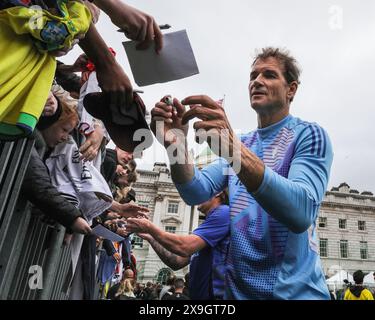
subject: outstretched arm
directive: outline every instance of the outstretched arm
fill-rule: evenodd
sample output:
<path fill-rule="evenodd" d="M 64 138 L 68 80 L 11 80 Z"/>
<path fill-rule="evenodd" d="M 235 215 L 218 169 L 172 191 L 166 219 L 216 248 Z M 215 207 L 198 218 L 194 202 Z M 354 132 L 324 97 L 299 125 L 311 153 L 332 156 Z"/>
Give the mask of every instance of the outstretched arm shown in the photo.
<path fill-rule="evenodd" d="M 173 270 L 175 271 L 180 269 L 188 265 L 190 260 L 190 257 L 182 257 L 171 252 L 167 250 L 158 242 L 150 235 L 148 234 L 139 233 L 138 236 L 148 241 L 161 260 L 169 267 Z"/>
<path fill-rule="evenodd" d="M 116 62 L 115 58 L 98 32 L 95 26 L 91 23 L 90 27 L 84 39 L 80 41 L 79 45 L 89 58 L 94 62 L 96 69 L 98 82 L 103 92 L 109 93 L 111 105 L 123 107 L 126 105 L 130 105 L 133 99 L 133 90 L 129 79 L 120 65 Z"/>
<path fill-rule="evenodd" d="M 127 224 L 126 228 L 128 232 L 144 233 L 148 233 L 158 242 L 166 249 L 180 256 L 184 257 L 188 257 L 207 246 L 206 242 L 202 238 L 198 236 L 193 234 L 189 235 L 178 235 L 164 231 L 159 228 L 147 219 L 141 218 L 130 218 L 127 220 Z"/>
<path fill-rule="evenodd" d="M 155 51 L 159 53 L 163 46 L 163 36 L 158 25 L 153 17 L 137 9 L 126 4 L 119 0 L 95 0 L 94 3 L 110 17 L 113 24 L 114 24 L 123 30 L 128 38 L 134 40 L 139 41 L 138 49 L 147 49 L 152 42 L 155 41 Z"/>

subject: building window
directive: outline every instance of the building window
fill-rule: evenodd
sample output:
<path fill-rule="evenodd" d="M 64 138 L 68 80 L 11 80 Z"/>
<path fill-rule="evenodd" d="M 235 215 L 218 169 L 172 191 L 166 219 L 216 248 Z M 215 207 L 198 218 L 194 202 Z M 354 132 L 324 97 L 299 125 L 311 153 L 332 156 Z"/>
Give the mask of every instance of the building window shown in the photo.
<path fill-rule="evenodd" d="M 360 241 L 360 255 L 361 259 L 368 259 L 368 251 L 367 242 L 365 241 Z"/>
<path fill-rule="evenodd" d="M 319 227 L 322 228 L 326 228 L 327 226 L 327 218 L 325 217 L 319 217 Z"/>
<path fill-rule="evenodd" d="M 156 279 L 157 282 L 163 284 L 164 286 L 167 282 L 168 278 L 172 275 L 172 271 L 168 268 L 162 268 L 158 273 Z"/>
<path fill-rule="evenodd" d="M 346 240 L 340 240 L 340 257 L 343 258 L 348 258 L 348 241 Z"/>
<path fill-rule="evenodd" d="M 347 221 L 346 219 L 339 219 L 339 229 L 346 229 Z"/>
<path fill-rule="evenodd" d="M 366 229 L 366 221 L 358 221 L 358 230 L 363 231 L 367 230 Z"/>
<path fill-rule="evenodd" d="M 140 237 L 136 235 L 134 235 L 133 239 L 132 243 L 133 241 L 133 246 L 136 247 L 142 248 L 143 246 L 143 239 Z"/>
<path fill-rule="evenodd" d="M 165 231 L 171 233 L 176 233 L 176 227 L 174 226 L 165 226 Z"/>
<path fill-rule="evenodd" d="M 321 238 L 320 241 L 320 256 L 323 257 L 328 257 L 328 239 Z"/>
<path fill-rule="evenodd" d="M 149 202 L 147 201 L 137 201 L 137 205 L 147 208 L 149 207 Z"/>
<path fill-rule="evenodd" d="M 168 205 L 168 213 L 176 214 L 178 213 L 178 209 L 179 203 L 177 202 L 169 202 Z"/>

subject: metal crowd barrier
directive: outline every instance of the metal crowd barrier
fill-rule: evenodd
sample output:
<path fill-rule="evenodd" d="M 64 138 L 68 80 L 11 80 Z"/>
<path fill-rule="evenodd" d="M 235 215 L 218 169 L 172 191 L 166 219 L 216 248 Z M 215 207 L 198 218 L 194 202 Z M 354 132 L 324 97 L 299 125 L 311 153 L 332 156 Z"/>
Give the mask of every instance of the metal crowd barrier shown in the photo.
<path fill-rule="evenodd" d="M 30 204 L 20 192 L 21 187 L 34 142 L 33 138 L 27 138 L 12 142 L 6 142 L 0 141 L 0 300 L 10 299 L 15 300 L 64 300 L 69 298 L 63 290 L 65 278 L 71 264 L 70 247 L 63 244 L 65 230 L 63 226 L 57 224 L 53 226 L 49 225 L 42 221 L 41 217 L 32 213 Z M 30 283 L 36 267 L 42 269 L 42 290 L 40 287 L 34 288 Z"/>

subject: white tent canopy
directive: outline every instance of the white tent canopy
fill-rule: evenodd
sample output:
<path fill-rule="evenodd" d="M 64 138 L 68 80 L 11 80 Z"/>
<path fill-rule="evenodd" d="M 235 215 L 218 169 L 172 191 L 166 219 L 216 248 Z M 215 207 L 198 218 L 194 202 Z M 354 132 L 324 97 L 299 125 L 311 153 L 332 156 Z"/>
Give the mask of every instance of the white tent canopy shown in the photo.
<path fill-rule="evenodd" d="M 340 270 L 334 275 L 328 279 L 326 280 L 327 284 L 332 284 L 339 285 L 343 284 L 343 280 L 346 279 L 350 282 L 354 283 L 353 278 L 353 276 L 348 272 L 344 270 Z"/>
<path fill-rule="evenodd" d="M 364 278 L 364 282 L 365 286 L 367 284 L 375 284 L 375 281 L 373 276 L 373 272 L 371 272 L 367 274 Z"/>
<path fill-rule="evenodd" d="M 354 284 L 353 276 L 348 272 L 345 270 L 341 270 L 331 277 L 327 279 L 326 278 L 326 283 L 331 285 L 335 284 L 336 285 L 340 285 L 344 284 L 342 280 L 346 279 L 353 284 Z M 366 284 L 375 284 L 375 283 L 372 271 L 364 277 L 364 279 L 363 283 Z"/>

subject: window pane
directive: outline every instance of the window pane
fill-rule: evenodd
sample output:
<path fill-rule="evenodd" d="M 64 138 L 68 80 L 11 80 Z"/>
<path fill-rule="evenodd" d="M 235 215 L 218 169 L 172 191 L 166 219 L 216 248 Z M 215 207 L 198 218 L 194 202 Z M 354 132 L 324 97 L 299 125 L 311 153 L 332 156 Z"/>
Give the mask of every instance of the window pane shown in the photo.
<path fill-rule="evenodd" d="M 143 246 L 143 239 L 141 237 L 134 235 L 133 239 L 134 243 L 133 244 L 135 248 L 136 246 L 142 248 Z"/>
<path fill-rule="evenodd" d="M 319 217 L 319 227 L 321 228 L 325 228 L 327 225 L 327 218 L 325 217 Z"/>
<path fill-rule="evenodd" d="M 346 219 L 339 219 L 339 228 L 342 229 L 346 229 Z"/>
<path fill-rule="evenodd" d="M 136 203 L 140 206 L 148 208 L 149 206 L 149 202 L 147 201 L 139 201 Z"/>
<path fill-rule="evenodd" d="M 363 241 L 361 241 L 360 244 L 360 255 L 361 259 L 368 259 L 368 253 L 367 242 Z"/>
<path fill-rule="evenodd" d="M 341 258 L 348 258 L 348 241 L 346 240 L 340 240 L 340 254 Z"/>
<path fill-rule="evenodd" d="M 365 231 L 366 229 L 366 222 L 364 221 L 358 221 L 358 230 Z"/>
<path fill-rule="evenodd" d="M 328 255 L 328 239 L 325 239 L 321 238 L 320 241 L 320 256 L 323 257 L 327 257 Z"/>
<path fill-rule="evenodd" d="M 168 207 L 168 213 L 174 213 L 174 214 L 178 213 L 178 207 L 179 203 L 177 202 L 169 202 Z"/>
<path fill-rule="evenodd" d="M 175 233 L 176 233 L 176 227 L 174 226 L 166 226 L 165 229 L 166 232 Z"/>

